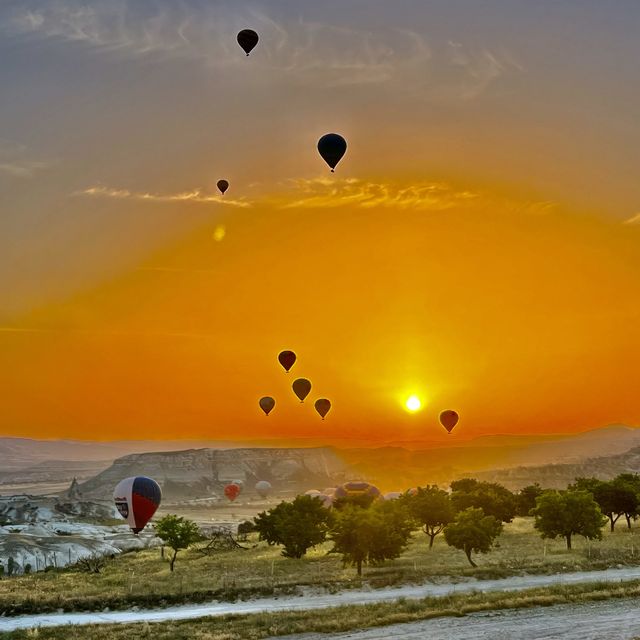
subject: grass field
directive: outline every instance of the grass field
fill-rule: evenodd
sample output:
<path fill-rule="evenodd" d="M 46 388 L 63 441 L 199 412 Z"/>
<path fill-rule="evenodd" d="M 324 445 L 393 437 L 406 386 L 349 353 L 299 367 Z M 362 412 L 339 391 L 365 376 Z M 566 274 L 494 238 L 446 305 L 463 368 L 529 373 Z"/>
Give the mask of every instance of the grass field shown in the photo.
<path fill-rule="evenodd" d="M 482 611 L 526 608 L 562 604 L 576 604 L 616 598 L 637 598 L 640 594 L 640 581 L 621 585 L 601 584 L 562 586 L 511 593 L 481 593 L 459 594 L 441 598 L 428 598 L 421 600 L 399 600 L 395 602 L 366 605 L 353 605 L 322 610 L 234 616 L 170 622 L 82 626 L 33 629 L 0 634 L 5 640 L 20 640 L 37 637 L 43 640 L 129 640 L 133 638 L 152 638 L 156 640 L 256 640 L 276 636 L 311 632 L 336 633 L 358 629 L 418 621 L 438 617 L 459 616 Z"/>
<path fill-rule="evenodd" d="M 532 520 L 521 518 L 506 526 L 498 547 L 488 554 L 477 557 L 479 567 L 474 570 L 468 564 L 462 552 L 449 548 L 439 535 L 433 550 L 429 551 L 427 535 L 416 532 L 409 548 L 399 559 L 365 569 L 362 581 L 358 580 L 353 568 L 343 567 L 339 556 L 327 553 L 331 547 L 328 543 L 311 551 L 306 558 L 295 560 L 282 558 L 279 548 L 260 543 L 249 550 L 226 551 L 205 557 L 195 549 L 180 553 L 173 575 L 157 549 L 123 555 L 109 562 L 101 574 L 82 573 L 74 568 L 0 580 L 0 612 L 6 615 L 64 610 L 69 611 L 126 608 L 130 606 L 159 606 L 170 603 L 199 602 L 215 599 L 231 600 L 259 595 L 295 593 L 302 587 L 318 587 L 333 591 L 358 586 L 365 582 L 374 588 L 401 583 L 418 583 L 427 580 L 453 580 L 471 576 L 482 578 L 504 577 L 526 573 L 552 573 L 640 564 L 640 528 L 620 528 L 613 534 L 605 533 L 603 541 L 589 543 L 576 537 L 573 551 L 566 551 L 563 540 L 543 542 L 532 527 Z"/>

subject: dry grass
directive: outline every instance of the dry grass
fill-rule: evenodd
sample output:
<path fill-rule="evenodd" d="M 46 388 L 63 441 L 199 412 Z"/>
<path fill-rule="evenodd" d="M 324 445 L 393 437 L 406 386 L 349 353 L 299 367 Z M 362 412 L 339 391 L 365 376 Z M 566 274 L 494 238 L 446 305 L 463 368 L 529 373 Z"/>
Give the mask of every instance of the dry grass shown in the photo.
<path fill-rule="evenodd" d="M 483 593 L 457 594 L 442 598 L 428 598 L 421 600 L 399 600 L 393 603 L 347 606 L 318 611 L 284 612 L 238 616 L 229 616 L 174 622 L 101 625 L 74 627 L 45 628 L 0 634 L 5 640 L 20 640 L 36 637 L 46 640 L 127 640 L 133 638 L 152 638 L 156 640 L 257 640 L 274 636 L 311 632 L 333 634 L 350 630 L 404 623 L 446 616 L 461 616 L 480 611 L 525 608 L 563 604 L 574 604 L 616 598 L 637 598 L 640 594 L 640 581 L 620 585 L 602 584 L 562 586 L 511 593 Z"/>
<path fill-rule="evenodd" d="M 343 568 L 339 557 L 328 553 L 329 544 L 313 550 L 302 560 L 284 559 L 278 550 L 263 543 L 247 551 L 237 550 L 205 556 L 193 550 L 179 554 L 175 574 L 169 572 L 168 563 L 162 561 L 158 550 L 128 554 L 108 563 L 102 574 L 94 575 L 65 570 L 0 580 L 0 612 L 10 614 L 66 610 L 94 610 L 124 608 L 131 606 L 159 606 L 170 603 L 199 602 L 216 598 L 229 600 L 276 593 L 294 593 L 300 586 L 319 586 L 333 591 L 362 585 L 352 568 Z M 374 587 L 436 579 L 457 579 L 472 575 L 479 578 L 491 578 L 530 573 L 551 573 L 605 568 L 620 565 L 636 565 L 640 559 L 640 528 L 621 529 L 613 534 L 606 533 L 603 541 L 589 544 L 580 538 L 576 538 L 573 551 L 567 552 L 562 541 L 543 542 L 533 529 L 530 519 L 518 519 L 506 526 L 497 549 L 477 559 L 479 566 L 475 571 L 468 565 L 463 553 L 448 547 L 440 538 L 429 552 L 426 536 L 417 532 L 408 550 L 398 560 L 366 569 L 363 580 Z"/>

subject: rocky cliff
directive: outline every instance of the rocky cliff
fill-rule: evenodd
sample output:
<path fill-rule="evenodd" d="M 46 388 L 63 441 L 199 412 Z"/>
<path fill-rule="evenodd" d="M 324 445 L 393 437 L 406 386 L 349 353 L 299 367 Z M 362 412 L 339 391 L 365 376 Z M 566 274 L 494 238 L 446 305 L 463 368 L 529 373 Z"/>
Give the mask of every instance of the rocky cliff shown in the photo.
<path fill-rule="evenodd" d="M 275 491 L 297 491 L 320 487 L 330 486 L 354 477 L 348 466 L 329 448 L 240 448 L 223 450 L 215 449 L 196 449 L 158 453 L 133 454 L 119 458 L 108 468 L 89 480 L 79 485 L 78 489 L 84 498 L 109 498 L 114 487 L 122 478 L 138 475 L 146 475 L 155 479 L 162 486 L 164 499 L 175 500 L 209 496 L 221 496 L 224 485 L 235 480 L 240 480 L 248 487 L 252 487 L 259 480 L 268 480 L 273 486 Z"/>

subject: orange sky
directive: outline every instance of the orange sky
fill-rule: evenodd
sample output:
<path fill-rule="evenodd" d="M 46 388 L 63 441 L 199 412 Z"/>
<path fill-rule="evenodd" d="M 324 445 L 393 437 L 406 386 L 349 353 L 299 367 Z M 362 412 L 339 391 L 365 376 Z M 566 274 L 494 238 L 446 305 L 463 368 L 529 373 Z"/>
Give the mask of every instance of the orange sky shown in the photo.
<path fill-rule="evenodd" d="M 0 104 L 0 435 L 90 438 L 284 439 L 448 442 L 491 433 L 564 433 L 618 422 L 640 427 L 640 120 L 638 3 L 627 2 L 615 13 L 599 1 L 564 2 L 327 0 L 101 2 L 97 0 L 0 2 L 0 87 L 10 87 Z M 309 406 L 296 403 L 288 386 L 295 375 L 308 376 L 315 385 L 310 398 L 329 397 L 334 408 L 323 423 Z M 317 139 L 330 131 L 344 135 L 350 147 L 333 176 L 316 153 Z M 234 41 L 239 28 L 257 29 L 261 41 L 248 59 Z M 441 409 L 458 409 L 462 420 L 450 439 L 436 422 Z M 280 349 L 294 349 L 300 358 L 290 377 L 275 362 Z M 267 393 L 279 403 L 267 420 L 256 401 Z M 402 405 L 414 393 L 423 400 L 423 410 L 410 416 Z M 231 182 L 224 199 L 214 189 L 220 177 Z"/>
<path fill-rule="evenodd" d="M 222 438 L 317 437 L 386 440 L 442 439 L 436 419 L 440 410 L 455 407 L 462 417 L 457 433 L 465 437 L 497 432 L 525 433 L 579 430 L 613 422 L 640 424 L 637 389 L 640 345 L 637 329 L 640 318 L 638 228 L 572 213 L 548 203 L 525 202 L 483 190 L 428 183 L 365 182 L 333 175 L 301 183 L 206 223 L 107 283 L 29 313 L 1 334 L 0 386 L 3 390 L 2 433 L 18 435 L 114 438 Z M 309 377 L 315 386 L 311 397 L 327 396 L 335 403 L 327 421 L 321 422 L 309 405 L 298 405 L 288 387 L 295 374 Z M 275 361 L 278 351 L 293 348 L 300 358 L 288 377 Z M 407 415 L 401 403 L 413 392 L 425 401 L 424 411 Z M 270 418 L 262 417 L 256 400 L 267 393 L 279 402 Z"/>

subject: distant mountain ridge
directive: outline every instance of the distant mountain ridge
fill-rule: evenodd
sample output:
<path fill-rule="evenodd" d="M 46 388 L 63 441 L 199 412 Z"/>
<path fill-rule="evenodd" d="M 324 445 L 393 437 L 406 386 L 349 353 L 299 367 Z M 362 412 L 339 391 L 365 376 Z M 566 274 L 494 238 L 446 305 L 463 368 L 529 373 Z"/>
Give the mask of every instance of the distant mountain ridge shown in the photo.
<path fill-rule="evenodd" d="M 553 464 L 492 470 L 473 474 L 477 479 L 493 482 L 498 482 L 513 490 L 517 490 L 523 487 L 537 482 L 544 488 L 564 489 L 578 477 L 594 477 L 604 480 L 609 480 L 621 473 L 640 473 L 640 447 L 635 447 L 624 453 L 611 456 L 605 456 L 589 458 L 577 463 Z"/>

